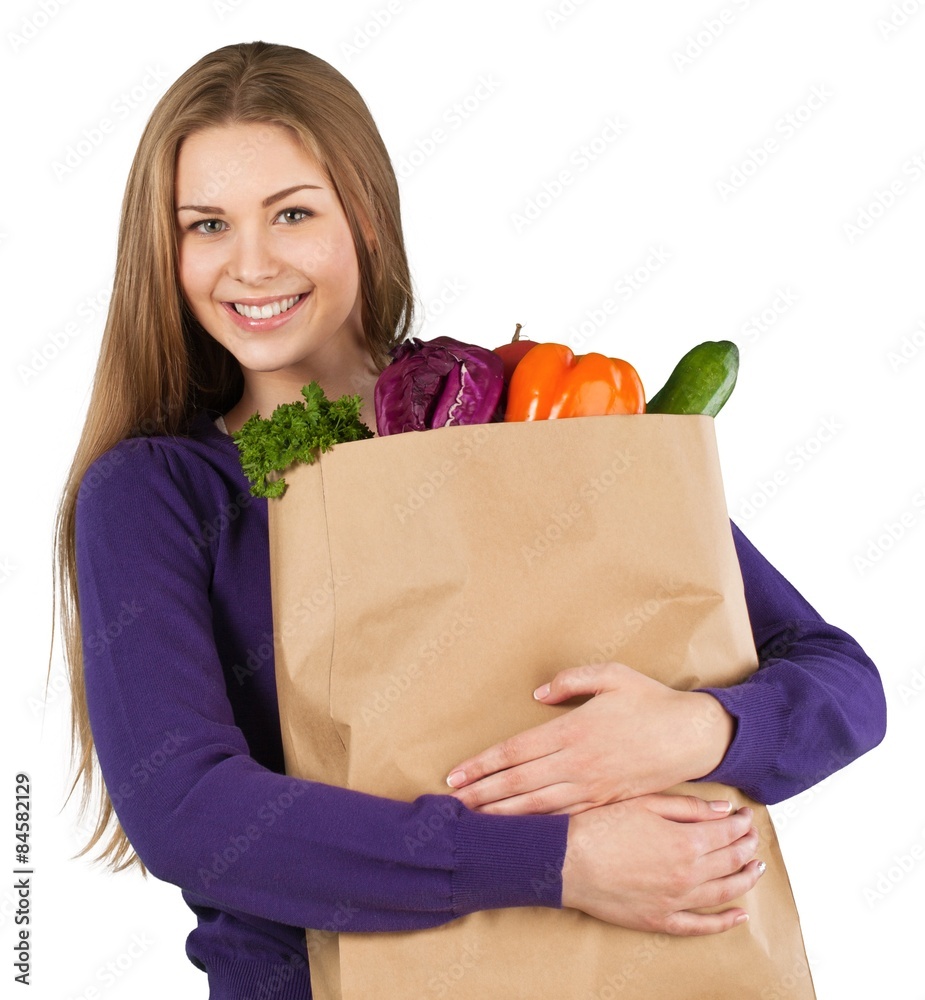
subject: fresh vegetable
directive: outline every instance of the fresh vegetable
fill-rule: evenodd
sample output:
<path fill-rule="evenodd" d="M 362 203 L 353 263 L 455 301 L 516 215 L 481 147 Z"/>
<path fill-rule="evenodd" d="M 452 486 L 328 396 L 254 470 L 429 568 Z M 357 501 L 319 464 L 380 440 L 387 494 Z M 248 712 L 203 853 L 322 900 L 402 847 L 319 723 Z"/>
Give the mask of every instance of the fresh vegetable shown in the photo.
<path fill-rule="evenodd" d="M 448 337 L 441 337 L 425 342 L 412 337 L 390 351 L 393 360 L 381 373 L 375 385 L 374 400 L 378 435 L 382 436 L 412 430 L 423 430 L 446 426 L 493 422 L 502 392 L 504 363 L 500 357 L 486 348 L 463 343 Z"/>
<path fill-rule="evenodd" d="M 661 390 L 646 404 L 643 387 L 636 370 L 628 362 L 594 353 L 577 356 L 565 345 L 520 340 L 518 323 L 512 343 L 494 351 L 443 337 L 426 342 L 411 338 L 391 350 L 393 362 L 379 375 L 373 395 L 379 435 L 454 425 L 540 419 L 611 414 L 671 413 L 716 415 L 728 399 L 736 382 L 739 358 L 737 346 L 730 341 L 702 342 L 682 357 Z M 373 438 L 373 431 L 359 419 L 361 395 L 345 395 L 330 401 L 317 381 L 302 387 L 303 400 L 278 406 L 268 420 L 254 413 L 233 436 L 253 496 L 272 498 L 283 496 L 287 483 L 279 474 L 298 462 L 312 463 L 337 443 Z M 509 384 L 505 386 L 505 371 L 510 371 Z"/>
<path fill-rule="evenodd" d="M 538 343 L 522 358 L 515 368 L 509 384 L 505 421 L 536 420 L 563 417 L 615 414 L 640 414 L 645 412 L 645 398 L 643 386 L 635 369 L 628 362 L 595 353 L 577 356 L 566 346 L 554 343 Z"/>
<path fill-rule="evenodd" d="M 738 371 L 739 355 L 737 346 L 729 341 L 708 341 L 695 346 L 679 361 L 663 387 L 647 402 L 646 413 L 702 414 L 716 416 L 729 397 L 735 385 Z"/>
<path fill-rule="evenodd" d="M 358 418 L 362 403 L 361 395 L 344 395 L 333 401 L 327 399 L 319 383 L 314 381 L 301 389 L 305 402 L 298 401 L 277 406 L 269 419 L 263 419 L 256 413 L 232 436 L 239 450 L 243 471 L 251 483 L 251 495 L 272 498 L 281 497 L 287 488 L 284 478 L 268 479 L 271 472 L 283 472 L 295 462 L 313 463 L 320 453 L 329 450 L 337 443 L 373 438 L 373 431 Z"/>
<path fill-rule="evenodd" d="M 506 387 L 509 383 L 514 370 L 519 362 L 537 343 L 526 338 L 521 338 L 520 333 L 522 325 L 518 322 L 511 342 L 494 349 L 494 353 L 503 359 L 504 367 L 504 381 Z"/>

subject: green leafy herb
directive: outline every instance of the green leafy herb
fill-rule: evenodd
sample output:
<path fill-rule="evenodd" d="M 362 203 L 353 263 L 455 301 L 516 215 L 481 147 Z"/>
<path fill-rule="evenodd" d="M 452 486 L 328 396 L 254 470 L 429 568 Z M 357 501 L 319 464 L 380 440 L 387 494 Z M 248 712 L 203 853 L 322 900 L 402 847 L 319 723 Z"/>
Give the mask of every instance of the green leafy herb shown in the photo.
<path fill-rule="evenodd" d="M 281 477 L 269 479 L 271 472 L 283 472 L 296 462 L 313 463 L 321 453 L 329 450 L 337 443 L 373 438 L 373 431 L 358 418 L 362 401 L 360 395 L 345 395 L 333 401 L 327 399 L 319 383 L 314 381 L 301 389 L 305 402 L 298 401 L 279 405 L 267 420 L 254 413 L 233 436 L 240 453 L 242 468 L 251 483 L 251 495 L 276 499 L 286 491 L 286 481 Z"/>

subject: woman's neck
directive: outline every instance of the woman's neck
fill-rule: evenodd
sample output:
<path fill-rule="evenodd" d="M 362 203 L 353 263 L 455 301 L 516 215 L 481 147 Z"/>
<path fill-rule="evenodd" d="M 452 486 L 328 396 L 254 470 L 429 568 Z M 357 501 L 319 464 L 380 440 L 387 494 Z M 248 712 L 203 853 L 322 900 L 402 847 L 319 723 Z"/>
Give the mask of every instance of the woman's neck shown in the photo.
<path fill-rule="evenodd" d="M 283 376 L 283 373 L 260 373 L 262 377 L 255 386 L 252 380 L 245 378 L 245 388 L 239 401 L 223 416 L 228 434 L 234 434 L 255 412 L 267 419 L 276 407 L 284 403 L 300 400 L 302 386 L 313 380 L 318 380 L 328 399 L 336 399 L 345 394 L 354 395 L 359 394 L 361 398 L 360 419 L 375 432 L 374 388 L 379 374 L 370 361 L 368 369 L 345 374 L 312 377 L 306 376 L 304 381 Z M 279 378 L 265 377 L 279 374 Z"/>

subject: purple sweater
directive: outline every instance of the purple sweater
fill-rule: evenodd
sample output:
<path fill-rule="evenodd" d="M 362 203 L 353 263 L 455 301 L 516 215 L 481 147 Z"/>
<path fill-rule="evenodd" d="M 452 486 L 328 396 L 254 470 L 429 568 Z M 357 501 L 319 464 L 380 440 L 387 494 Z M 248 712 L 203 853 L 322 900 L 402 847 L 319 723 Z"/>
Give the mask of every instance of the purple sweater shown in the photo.
<path fill-rule="evenodd" d="M 273 665 L 267 501 L 251 497 L 234 442 L 202 412 L 192 422 L 190 437 L 128 438 L 98 459 L 82 481 L 77 508 L 77 566 L 88 706 L 99 762 L 121 824 L 151 874 L 179 886 L 199 921 L 186 942 L 190 961 L 208 973 L 211 1000 L 310 997 L 303 927 L 359 931 L 418 929 L 437 925 L 476 910 L 520 906 L 561 906 L 561 881 L 547 877 L 563 865 L 568 819 L 563 816 L 498 817 L 470 812 L 449 796 L 426 795 L 408 804 L 285 776 Z M 733 526 L 761 669 L 740 686 L 711 690 L 737 720 L 735 737 L 722 764 L 709 778 L 740 788 L 759 801 L 774 803 L 806 789 L 879 743 L 885 731 L 885 700 L 876 667 L 853 639 L 823 619 Z M 437 812 L 434 835 L 410 855 L 405 843 Z"/>

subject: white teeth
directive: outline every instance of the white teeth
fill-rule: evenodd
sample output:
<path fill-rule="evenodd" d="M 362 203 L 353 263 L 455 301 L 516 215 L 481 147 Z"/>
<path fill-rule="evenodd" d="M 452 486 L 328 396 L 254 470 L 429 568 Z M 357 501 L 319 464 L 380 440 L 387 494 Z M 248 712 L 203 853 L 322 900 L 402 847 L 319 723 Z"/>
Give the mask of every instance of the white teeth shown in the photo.
<path fill-rule="evenodd" d="M 235 309 L 239 314 L 251 319 L 264 319 L 277 315 L 290 309 L 301 299 L 301 294 L 261 306 L 251 306 L 238 303 L 233 303 Z"/>

